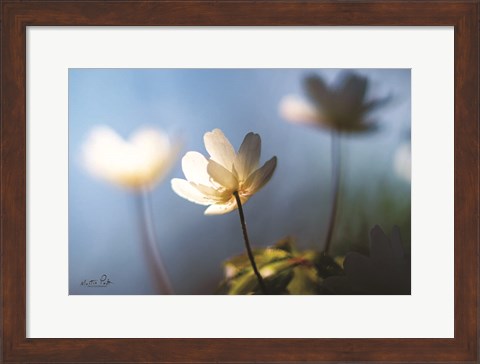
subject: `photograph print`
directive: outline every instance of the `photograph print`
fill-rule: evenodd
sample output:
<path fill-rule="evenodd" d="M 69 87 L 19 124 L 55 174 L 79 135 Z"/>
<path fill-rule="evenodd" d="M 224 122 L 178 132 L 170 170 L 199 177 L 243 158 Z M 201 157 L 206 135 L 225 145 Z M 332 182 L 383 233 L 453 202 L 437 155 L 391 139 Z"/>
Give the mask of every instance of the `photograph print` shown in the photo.
<path fill-rule="evenodd" d="M 69 135 L 69 295 L 411 295 L 411 69 L 90 69 L 70 68 L 68 77 Z"/>

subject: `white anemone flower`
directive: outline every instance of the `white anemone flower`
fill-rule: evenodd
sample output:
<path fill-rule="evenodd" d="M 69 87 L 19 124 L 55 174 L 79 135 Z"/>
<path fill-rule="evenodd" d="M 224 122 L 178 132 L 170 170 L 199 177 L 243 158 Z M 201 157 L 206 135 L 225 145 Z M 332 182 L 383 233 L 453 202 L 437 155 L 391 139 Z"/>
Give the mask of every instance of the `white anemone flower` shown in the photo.
<path fill-rule="evenodd" d="M 87 169 L 92 175 L 119 186 L 136 189 L 151 188 L 163 178 L 168 172 L 177 158 L 180 144 L 176 142 L 172 142 L 166 134 L 156 129 L 146 128 L 137 131 L 126 141 L 108 126 L 97 126 L 91 131 L 84 144 L 82 150 L 83 161 Z"/>
<path fill-rule="evenodd" d="M 205 147 L 210 156 L 209 160 L 198 152 L 190 151 L 182 158 L 182 168 L 186 179 L 171 179 L 172 189 L 180 196 L 192 202 L 202 205 L 209 206 L 205 211 L 205 215 L 215 215 L 229 213 L 237 208 L 235 193 L 237 193 L 242 204 L 258 191 L 270 180 L 276 167 L 277 158 L 273 157 L 265 163 L 262 167 L 258 168 L 261 150 L 261 139 L 259 135 L 251 132 L 246 135 L 237 154 L 231 144 L 220 129 L 214 129 L 213 131 L 205 133 L 204 138 Z"/>

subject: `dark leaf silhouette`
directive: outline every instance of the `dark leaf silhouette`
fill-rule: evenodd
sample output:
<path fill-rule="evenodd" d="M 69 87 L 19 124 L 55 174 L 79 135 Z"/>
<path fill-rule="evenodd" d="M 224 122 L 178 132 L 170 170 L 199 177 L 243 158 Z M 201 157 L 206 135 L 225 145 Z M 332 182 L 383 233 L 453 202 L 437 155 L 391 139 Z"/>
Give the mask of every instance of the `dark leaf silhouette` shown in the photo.
<path fill-rule="evenodd" d="M 375 226 L 371 231 L 370 236 L 370 255 L 366 256 L 355 252 L 348 253 L 345 258 L 344 263 L 344 267 L 345 275 L 329 277 L 324 281 L 324 285 L 327 289 L 336 294 L 410 294 L 411 280 L 410 262 L 404 255 L 399 229 L 396 227 L 392 230 L 391 237 L 388 237 L 379 226 Z"/>

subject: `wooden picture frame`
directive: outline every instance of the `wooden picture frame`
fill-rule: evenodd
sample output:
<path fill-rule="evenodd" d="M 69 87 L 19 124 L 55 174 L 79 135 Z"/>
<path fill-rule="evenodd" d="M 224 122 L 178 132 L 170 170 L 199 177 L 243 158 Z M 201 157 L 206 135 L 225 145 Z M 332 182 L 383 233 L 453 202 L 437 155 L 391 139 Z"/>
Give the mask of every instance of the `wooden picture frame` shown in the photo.
<path fill-rule="evenodd" d="M 478 117 L 479 103 L 479 2 L 470 0 L 368 1 L 220 1 L 22 1 L 4 0 L 1 5 L 2 16 L 1 145 L 1 241 L 2 359 L 4 363 L 25 362 L 298 362 L 304 361 L 451 362 L 478 362 L 479 242 L 479 121 Z M 450 339 L 144 339 L 26 339 L 26 93 L 26 27 L 43 25 L 74 26 L 332 26 L 453 26 L 455 30 L 455 156 L 455 233 L 455 337 Z"/>

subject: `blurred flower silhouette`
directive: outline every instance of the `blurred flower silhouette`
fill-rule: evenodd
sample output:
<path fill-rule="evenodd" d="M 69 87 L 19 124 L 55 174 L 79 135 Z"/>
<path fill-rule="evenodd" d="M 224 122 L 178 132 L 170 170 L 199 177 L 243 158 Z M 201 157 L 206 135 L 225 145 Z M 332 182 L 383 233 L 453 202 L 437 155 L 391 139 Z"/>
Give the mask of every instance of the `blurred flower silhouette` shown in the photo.
<path fill-rule="evenodd" d="M 289 95 L 283 98 L 280 103 L 280 114 L 288 121 L 321 127 L 330 130 L 332 134 L 331 156 L 332 160 L 332 200 L 330 216 L 324 244 L 324 251 L 327 255 L 331 247 L 337 213 L 341 175 L 341 156 L 340 137 L 342 133 L 357 133 L 375 130 L 377 125 L 369 117 L 369 113 L 386 102 L 389 98 L 367 100 L 368 78 L 349 72 L 344 72 L 337 84 L 330 86 L 319 76 L 313 75 L 305 78 L 304 86 L 310 101 L 306 101 L 297 96 Z"/>
<path fill-rule="evenodd" d="M 368 83 L 368 79 L 357 74 L 351 73 L 343 73 L 339 83 L 333 86 L 328 86 L 321 77 L 314 75 L 309 76 L 305 80 L 305 90 L 311 102 L 303 100 L 297 96 L 291 95 L 286 96 L 281 102 L 280 107 L 280 112 L 283 117 L 289 121 L 319 126 L 341 132 L 349 133 L 370 131 L 376 129 L 376 124 L 367 117 L 369 113 L 386 102 L 389 98 L 367 100 Z"/>
<path fill-rule="evenodd" d="M 334 293 L 343 294 L 410 294 L 410 281 L 411 277 L 410 264 L 409 260 L 405 258 L 398 226 L 393 228 L 390 239 L 379 226 L 375 226 L 370 233 L 370 256 L 368 257 L 352 251 L 345 256 L 344 265 L 345 276 L 328 277 L 323 284 Z"/>
<path fill-rule="evenodd" d="M 404 143 L 399 146 L 396 151 L 394 157 L 394 169 L 398 176 L 407 181 L 411 182 L 411 143 Z"/>
<path fill-rule="evenodd" d="M 124 140 L 113 130 L 106 126 L 98 126 L 92 130 L 83 146 L 83 157 L 86 168 L 94 175 L 116 185 L 135 189 L 146 188 L 151 188 L 166 175 L 177 158 L 180 146 L 178 142 L 173 142 L 162 132 L 152 129 L 142 129 L 134 133 L 128 141 Z"/>
<path fill-rule="evenodd" d="M 261 140 L 259 134 L 248 133 L 245 137 L 237 154 L 228 140 L 220 129 L 216 129 L 211 132 L 207 132 L 204 136 L 204 141 L 206 149 L 210 155 L 208 161 L 201 153 L 190 151 L 182 158 L 182 168 L 187 180 L 175 178 L 171 181 L 172 189 L 180 196 L 194 203 L 209 206 L 205 211 L 206 215 L 224 214 L 236 210 L 237 206 L 235 195 L 237 192 L 242 203 L 244 203 L 270 180 L 276 167 L 276 157 L 271 158 L 262 167 L 258 168 L 261 149 Z"/>
<path fill-rule="evenodd" d="M 91 131 L 82 149 L 84 164 L 91 174 L 115 185 L 129 188 L 136 192 L 135 199 L 137 203 L 139 223 L 141 230 L 146 259 L 156 279 L 159 293 L 173 294 L 173 290 L 160 253 L 156 236 L 152 209 L 149 192 L 168 172 L 177 158 L 181 143 L 171 141 L 168 136 L 159 130 L 149 129 L 141 129 L 134 133 L 128 141 L 124 140 L 113 130 L 106 126 L 98 126 Z"/>

